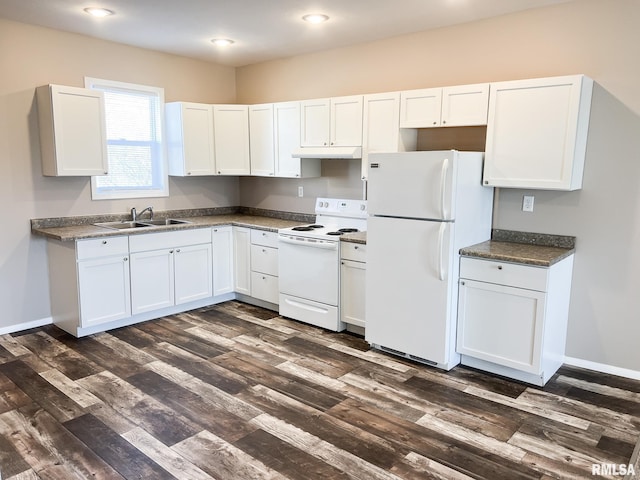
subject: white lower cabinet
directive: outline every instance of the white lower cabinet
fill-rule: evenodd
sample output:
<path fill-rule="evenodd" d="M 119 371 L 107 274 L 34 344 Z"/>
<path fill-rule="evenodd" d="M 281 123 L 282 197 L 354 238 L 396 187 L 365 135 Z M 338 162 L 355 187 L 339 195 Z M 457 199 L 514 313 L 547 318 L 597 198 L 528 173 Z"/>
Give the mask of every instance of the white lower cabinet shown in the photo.
<path fill-rule="evenodd" d="M 340 296 L 340 316 L 342 322 L 364 328 L 365 324 L 366 254 L 366 245 L 343 242 L 341 243 Z"/>
<path fill-rule="evenodd" d="M 549 267 L 541 267 L 465 257 L 461 257 L 458 316 L 457 350 L 462 356 L 461 363 L 494 373 L 541 386 L 545 384 L 563 363 L 564 356 L 573 259 L 572 255 Z"/>
<path fill-rule="evenodd" d="M 213 295 L 216 296 L 233 292 L 234 290 L 234 271 L 233 248 L 233 228 L 230 226 L 212 227 L 212 243 L 213 249 L 212 253 L 213 263 Z"/>
<path fill-rule="evenodd" d="M 250 236 L 250 228 L 246 227 L 241 227 L 233 226 L 233 255 L 234 277 L 234 292 L 251 296 L 251 265 Z"/>
<path fill-rule="evenodd" d="M 278 304 L 279 300 L 278 266 L 278 250 L 277 246 L 278 234 L 274 232 L 252 229 L 251 232 L 251 250 L 250 254 L 251 260 L 251 296 L 257 299 L 276 304 Z"/>
<path fill-rule="evenodd" d="M 131 280 L 131 291 L 132 313 L 136 314 L 211 297 L 213 292 L 212 281 L 212 250 L 210 229 L 188 230 L 130 236 Z"/>

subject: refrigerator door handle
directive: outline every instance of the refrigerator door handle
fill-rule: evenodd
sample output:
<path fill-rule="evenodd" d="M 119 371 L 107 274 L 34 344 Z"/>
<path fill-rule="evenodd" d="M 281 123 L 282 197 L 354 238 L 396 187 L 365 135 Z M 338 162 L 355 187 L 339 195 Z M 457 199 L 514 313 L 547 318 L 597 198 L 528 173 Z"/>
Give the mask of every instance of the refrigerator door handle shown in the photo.
<path fill-rule="evenodd" d="M 447 175 L 449 167 L 449 158 L 444 158 L 441 169 L 440 188 L 440 201 L 441 219 L 446 220 L 447 218 L 445 208 L 446 210 L 446 185 Z"/>
<path fill-rule="evenodd" d="M 445 271 L 443 263 L 444 263 L 444 251 L 443 253 L 444 245 L 444 235 L 447 224 L 448 223 L 442 222 L 439 229 L 438 246 L 439 257 L 438 266 L 438 274 L 441 281 L 445 281 Z"/>

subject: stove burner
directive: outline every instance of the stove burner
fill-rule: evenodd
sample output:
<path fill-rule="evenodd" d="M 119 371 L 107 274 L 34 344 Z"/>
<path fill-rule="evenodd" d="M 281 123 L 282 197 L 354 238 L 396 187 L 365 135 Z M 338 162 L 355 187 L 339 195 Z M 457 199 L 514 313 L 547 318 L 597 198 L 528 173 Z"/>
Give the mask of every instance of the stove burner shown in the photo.
<path fill-rule="evenodd" d="M 338 230 L 338 231 L 342 233 L 351 233 L 358 232 L 359 230 L 355 228 L 342 228 Z"/>
<path fill-rule="evenodd" d="M 331 235 L 338 236 L 343 234 L 345 232 L 337 231 L 333 231 L 331 232 L 327 232 L 327 235 Z"/>
<path fill-rule="evenodd" d="M 309 226 L 300 226 L 296 227 L 293 227 L 292 230 L 295 231 L 309 231 L 313 230 L 313 228 Z"/>
<path fill-rule="evenodd" d="M 318 224 L 314 224 L 307 226 L 312 229 L 317 229 L 322 228 L 325 226 Z"/>

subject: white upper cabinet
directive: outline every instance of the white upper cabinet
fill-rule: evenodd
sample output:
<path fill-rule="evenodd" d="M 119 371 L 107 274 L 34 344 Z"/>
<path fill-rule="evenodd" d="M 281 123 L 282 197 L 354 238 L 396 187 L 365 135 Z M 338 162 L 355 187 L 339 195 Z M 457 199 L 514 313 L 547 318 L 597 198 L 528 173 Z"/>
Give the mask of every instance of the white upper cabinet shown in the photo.
<path fill-rule="evenodd" d="M 471 126 L 487 124 L 487 110 L 489 90 L 489 84 L 471 84 L 458 86 L 405 91 L 401 92 L 400 128 L 428 128 L 450 126 Z"/>
<path fill-rule="evenodd" d="M 362 179 L 366 179 L 368 175 L 368 154 L 373 153 L 382 153 L 407 151 L 416 150 L 417 133 L 416 129 L 399 129 L 400 109 L 400 92 L 387 93 L 364 95 L 363 102 Z"/>
<path fill-rule="evenodd" d="M 362 130 L 363 96 L 358 95 L 354 96 L 338 97 L 327 99 L 306 100 L 301 102 L 301 147 L 323 147 L 327 146 L 344 147 L 357 147 L 362 145 Z"/>
<path fill-rule="evenodd" d="M 491 83 L 485 161 L 483 181 L 485 185 L 500 187 L 531 188 L 554 190 L 574 190 L 582 188 L 582 181 L 593 84 L 593 80 L 583 75 L 569 76 Z"/>
<path fill-rule="evenodd" d="M 300 148 L 301 129 L 300 106 L 300 102 L 281 102 L 273 105 L 273 115 L 275 154 L 275 175 L 278 177 L 298 178 L 303 177 L 318 177 L 321 173 L 321 161 L 318 159 L 303 159 L 292 157 L 294 150 Z"/>
<path fill-rule="evenodd" d="M 53 85 L 46 85 L 36 88 L 41 154 L 42 158 L 43 174 L 47 176 L 83 176 L 104 175 L 108 173 L 107 144 L 104 95 L 101 91 L 82 88 Z"/>
<path fill-rule="evenodd" d="M 217 175 L 250 175 L 249 125 L 248 106 L 244 105 L 213 105 L 214 123 L 214 145 Z"/>
<path fill-rule="evenodd" d="M 166 103 L 166 119 L 169 171 L 170 175 L 179 176 L 216 175 L 215 165 L 213 109 L 211 105 L 182 102 Z"/>
<path fill-rule="evenodd" d="M 250 155 L 251 165 L 251 175 L 262 176 L 275 176 L 274 117 L 274 111 L 273 104 L 263 104 L 249 106 Z"/>

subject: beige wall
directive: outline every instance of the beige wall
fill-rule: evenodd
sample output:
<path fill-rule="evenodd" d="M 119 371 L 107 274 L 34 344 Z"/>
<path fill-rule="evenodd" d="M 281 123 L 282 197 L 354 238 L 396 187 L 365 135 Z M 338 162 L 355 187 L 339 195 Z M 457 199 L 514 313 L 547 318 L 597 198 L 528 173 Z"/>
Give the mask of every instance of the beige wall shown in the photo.
<path fill-rule="evenodd" d="M 494 217 L 494 227 L 540 232 L 574 235 L 578 238 L 571 306 L 567 354 L 574 358 L 640 372 L 640 350 L 636 344 L 640 334 L 640 308 L 637 300 L 640 289 L 640 251 L 634 246 L 640 243 L 640 67 L 640 3 L 636 0 L 580 0 L 557 6 L 534 10 L 454 27 L 240 68 L 237 73 L 238 100 L 242 103 L 278 101 L 547 76 L 581 73 L 591 76 L 598 84 L 594 94 L 593 109 L 583 190 L 576 192 L 535 192 L 535 212 L 531 214 L 520 212 L 523 190 L 499 190 Z M 291 180 L 262 181 L 248 178 L 241 181 L 242 203 L 289 209 L 309 209 L 308 199 L 298 200 Z M 351 183 L 342 189 L 347 197 L 360 198 L 362 187 L 357 175 L 351 174 Z M 274 187 L 283 193 L 277 197 L 269 197 L 268 190 Z"/>
<path fill-rule="evenodd" d="M 45 240 L 31 236 L 29 218 L 100 213 L 125 213 L 133 206 L 141 207 L 152 205 L 158 210 L 180 208 L 237 205 L 239 200 L 239 183 L 237 178 L 206 177 L 199 179 L 170 179 L 170 198 L 109 201 L 91 201 L 89 178 L 58 178 L 42 177 L 41 170 L 34 90 L 36 86 L 51 83 L 83 87 L 85 76 L 165 87 L 165 101 L 185 100 L 218 103 L 235 102 L 235 69 L 98 40 L 87 37 L 0 20 L 0 172 L 1 235 L 0 244 L 0 328 L 48 318 L 50 314 Z"/>

